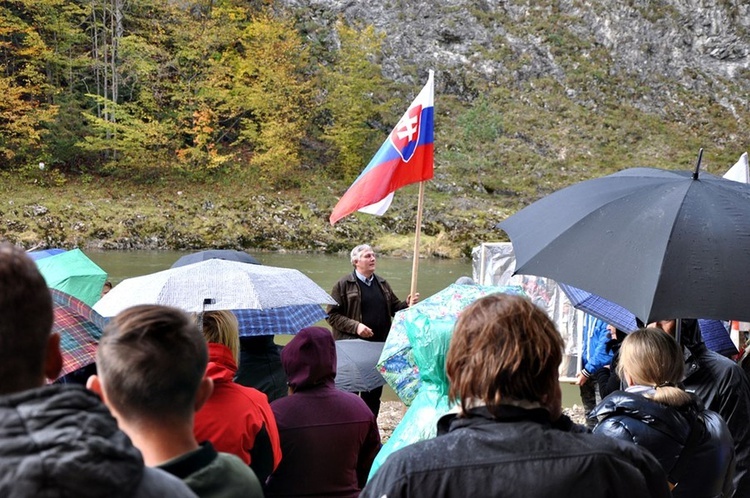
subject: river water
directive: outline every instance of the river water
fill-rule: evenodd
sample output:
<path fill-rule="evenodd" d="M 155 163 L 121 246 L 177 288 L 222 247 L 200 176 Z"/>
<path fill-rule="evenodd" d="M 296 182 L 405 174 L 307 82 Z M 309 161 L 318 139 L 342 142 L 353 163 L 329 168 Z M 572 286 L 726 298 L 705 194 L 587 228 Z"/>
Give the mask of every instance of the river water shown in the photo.
<path fill-rule="evenodd" d="M 193 251 L 99 251 L 87 250 L 86 254 L 97 264 L 108 273 L 109 280 L 115 285 L 124 279 L 168 269 L 176 260 Z M 264 265 L 298 269 L 328 292 L 340 277 L 352 270 L 348 255 L 249 252 Z M 471 261 L 467 259 L 451 260 L 430 258 L 419 260 L 417 289 L 422 299 L 430 296 L 454 282 L 461 276 L 472 276 Z M 388 280 L 397 296 L 404 300 L 409 291 L 411 285 L 412 259 L 380 257 L 377 263 L 377 273 Z M 577 387 L 562 383 L 563 405 L 569 407 L 581 403 Z M 383 400 L 398 400 L 396 395 L 387 385 L 383 396 Z M 292 336 L 276 336 L 276 341 L 284 345 Z"/>
<path fill-rule="evenodd" d="M 125 278 L 147 274 L 167 269 L 180 257 L 190 252 L 174 251 L 94 251 L 87 250 L 86 254 L 103 269 L 107 272 L 112 283 L 116 284 Z M 352 270 L 348 255 L 307 254 L 291 253 L 250 253 L 264 265 L 298 269 L 309 277 L 324 289 L 329 292 L 340 277 Z M 453 283 L 461 276 L 472 276 L 472 270 L 470 260 L 421 259 L 419 263 L 418 274 L 418 290 L 422 298 L 429 296 Z M 411 281 L 412 259 L 380 257 L 377 264 L 377 273 L 388 280 L 397 296 L 404 300 L 409 291 Z"/>

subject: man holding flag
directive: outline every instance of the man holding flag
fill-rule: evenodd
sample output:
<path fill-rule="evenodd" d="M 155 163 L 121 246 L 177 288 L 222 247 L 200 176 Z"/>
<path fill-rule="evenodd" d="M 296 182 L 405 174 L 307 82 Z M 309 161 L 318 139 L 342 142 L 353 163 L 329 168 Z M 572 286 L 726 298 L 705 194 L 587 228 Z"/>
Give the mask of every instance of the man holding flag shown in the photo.
<path fill-rule="evenodd" d="M 326 319 L 333 330 L 333 335 L 335 340 L 359 338 L 375 342 L 384 342 L 390 330 L 392 316 L 398 311 L 418 302 L 419 294 L 409 295 L 405 301 L 399 300 L 386 280 L 375 275 L 376 257 L 372 247 L 366 244 L 360 244 L 351 251 L 350 258 L 355 270 L 340 279 L 333 288 L 331 295 L 338 304 L 328 306 Z M 377 418 L 380 406 L 380 398 L 383 390 L 382 386 L 372 390 L 358 393 Z"/>
<path fill-rule="evenodd" d="M 371 247 L 365 244 L 355 247 L 351 253 L 351 261 L 355 270 L 338 281 L 331 294 L 338 304 L 328 307 L 328 323 L 332 326 L 335 339 L 358 337 L 373 341 L 384 341 L 390 329 L 391 319 L 395 312 L 416 303 L 419 295 L 416 291 L 416 273 L 424 186 L 423 182 L 433 177 L 434 91 L 434 72 L 429 70 L 429 80 L 411 104 L 368 165 L 338 202 L 329 218 L 331 224 L 356 211 L 379 215 L 383 215 L 391 203 L 395 190 L 412 183 L 420 182 L 411 291 L 406 301 L 400 301 L 385 280 L 375 275 L 375 255 Z M 377 417 L 379 410 L 382 387 L 372 391 L 360 393 L 363 399 Z"/>

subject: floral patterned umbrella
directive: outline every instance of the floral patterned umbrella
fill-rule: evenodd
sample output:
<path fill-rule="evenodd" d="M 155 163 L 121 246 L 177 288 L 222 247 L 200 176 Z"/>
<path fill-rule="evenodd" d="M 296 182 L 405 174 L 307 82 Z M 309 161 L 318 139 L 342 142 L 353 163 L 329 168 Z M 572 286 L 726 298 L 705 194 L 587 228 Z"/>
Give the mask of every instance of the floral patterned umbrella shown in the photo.
<path fill-rule="evenodd" d="M 489 294 L 501 293 L 525 295 L 520 287 L 512 286 L 493 286 L 453 284 L 413 306 L 396 313 L 377 366 L 381 374 L 406 405 L 410 405 L 417 393 L 421 384 L 419 369 L 415 361 L 413 347 L 407 334 L 407 324 L 417 322 L 419 334 L 412 333 L 412 338 L 418 342 L 429 342 L 431 330 L 430 323 L 432 321 L 444 324 L 446 320 L 456 321 L 461 311 L 474 301 Z"/>

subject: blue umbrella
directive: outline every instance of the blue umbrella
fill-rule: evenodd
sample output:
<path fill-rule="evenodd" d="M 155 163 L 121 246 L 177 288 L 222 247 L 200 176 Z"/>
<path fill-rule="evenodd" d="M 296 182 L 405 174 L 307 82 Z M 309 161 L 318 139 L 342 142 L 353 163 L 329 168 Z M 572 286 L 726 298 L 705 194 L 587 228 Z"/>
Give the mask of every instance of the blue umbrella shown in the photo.
<path fill-rule="evenodd" d="M 722 322 L 718 320 L 709 320 L 699 319 L 698 322 L 701 335 L 707 347 L 712 350 L 727 357 L 737 354 L 738 350 L 732 341 L 726 328 Z"/>
<path fill-rule="evenodd" d="M 575 308 L 585 312 L 627 333 L 638 328 L 634 314 L 617 304 L 596 295 L 569 285 L 560 283 L 561 287 Z M 702 338 L 708 348 L 722 355 L 729 356 L 738 353 L 737 349 L 732 341 L 726 328 L 720 320 L 708 319 L 699 319 L 698 323 Z"/>
<path fill-rule="evenodd" d="M 324 319 L 326 315 L 321 306 L 313 304 L 296 305 L 265 309 L 237 309 L 232 311 L 238 319 L 240 336 L 252 336 L 286 334 L 295 334 L 301 329 Z"/>
<path fill-rule="evenodd" d="M 576 309 L 583 311 L 609 324 L 613 325 L 624 332 L 630 332 L 638 328 L 634 314 L 619 305 L 594 294 L 588 292 L 566 284 L 558 283 L 558 284 Z"/>
<path fill-rule="evenodd" d="M 65 249 L 55 248 L 49 248 L 51 249 L 40 250 L 27 252 L 27 254 L 31 259 L 35 261 L 41 259 L 65 252 Z"/>

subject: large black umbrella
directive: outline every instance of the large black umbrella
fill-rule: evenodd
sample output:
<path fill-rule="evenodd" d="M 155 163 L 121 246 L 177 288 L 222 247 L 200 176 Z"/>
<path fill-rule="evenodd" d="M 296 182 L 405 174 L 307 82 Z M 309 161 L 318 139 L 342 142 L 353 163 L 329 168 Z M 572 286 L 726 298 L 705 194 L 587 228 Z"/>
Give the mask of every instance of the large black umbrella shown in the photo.
<path fill-rule="evenodd" d="M 215 250 L 206 250 L 186 255 L 179 258 L 170 268 L 175 268 L 211 259 L 217 259 L 254 264 L 261 264 L 258 260 L 246 252 L 236 250 L 220 249 Z"/>
<path fill-rule="evenodd" d="M 546 276 L 590 292 L 623 306 L 647 323 L 656 319 L 689 318 L 732 319 L 750 321 L 750 296 L 746 290 L 750 284 L 750 186 L 705 173 L 694 173 L 646 168 L 633 168 L 604 177 L 585 181 L 558 191 L 530 205 L 499 224 L 510 236 L 517 260 L 516 273 Z"/>

